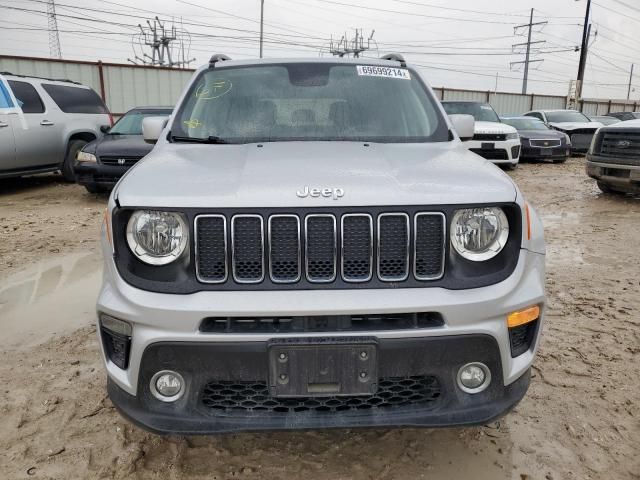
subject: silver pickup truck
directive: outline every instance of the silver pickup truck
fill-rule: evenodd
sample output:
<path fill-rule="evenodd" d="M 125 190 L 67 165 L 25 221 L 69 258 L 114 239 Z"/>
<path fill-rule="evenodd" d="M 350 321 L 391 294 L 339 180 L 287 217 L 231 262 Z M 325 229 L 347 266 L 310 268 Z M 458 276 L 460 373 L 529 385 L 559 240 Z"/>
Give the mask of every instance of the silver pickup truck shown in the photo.
<path fill-rule="evenodd" d="M 545 246 L 541 221 L 507 173 L 469 151 L 460 139 L 474 136 L 473 116 L 447 115 L 419 73 L 396 54 L 382 59 L 313 59 L 234 61 L 218 54 L 195 74 L 170 118 L 146 118 L 143 123 L 144 138 L 157 143 L 153 151 L 129 170 L 110 195 L 103 228 L 104 279 L 97 303 L 100 341 L 108 377 L 108 396 L 123 415 L 153 432 L 192 434 L 247 430 L 375 426 L 436 426 L 485 423 L 504 414 L 526 394 L 544 317 Z"/>
<path fill-rule="evenodd" d="M 0 73 L 0 178 L 13 177 L 46 172 L 61 171 L 67 181 L 74 181 L 73 165 L 77 152 L 89 142 L 102 136 L 101 127 L 113 125 L 112 119 L 101 98 L 89 87 L 67 80 L 59 80 Z"/>

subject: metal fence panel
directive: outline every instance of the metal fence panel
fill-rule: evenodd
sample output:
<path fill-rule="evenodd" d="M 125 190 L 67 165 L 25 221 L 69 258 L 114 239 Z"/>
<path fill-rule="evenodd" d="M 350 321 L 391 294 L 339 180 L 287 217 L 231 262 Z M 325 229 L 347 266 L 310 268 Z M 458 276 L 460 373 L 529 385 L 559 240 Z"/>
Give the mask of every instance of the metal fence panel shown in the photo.
<path fill-rule="evenodd" d="M 466 90 L 456 90 L 444 89 L 442 101 L 466 101 L 487 102 L 487 92 L 483 92 Z"/>
<path fill-rule="evenodd" d="M 43 61 L 38 59 L 7 57 L 0 56 L 0 72 L 10 72 L 14 74 L 34 76 L 55 79 L 67 79 L 75 81 L 91 87 L 97 92 L 100 92 L 100 81 L 97 66 L 86 63 L 80 63 Z"/>
<path fill-rule="evenodd" d="M 549 109 L 564 109 L 566 106 L 566 98 L 559 96 L 555 96 L 533 95 L 533 106 L 532 110 Z"/>
<path fill-rule="evenodd" d="M 531 95 L 524 95 L 501 93 L 497 93 L 490 96 L 490 103 L 499 115 L 520 115 L 530 110 L 531 104 Z"/>

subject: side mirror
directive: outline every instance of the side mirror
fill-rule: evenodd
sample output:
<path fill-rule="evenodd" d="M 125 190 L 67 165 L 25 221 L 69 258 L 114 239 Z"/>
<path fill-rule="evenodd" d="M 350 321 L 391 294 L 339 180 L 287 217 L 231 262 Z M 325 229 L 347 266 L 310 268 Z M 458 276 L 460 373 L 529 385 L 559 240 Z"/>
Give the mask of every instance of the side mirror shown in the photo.
<path fill-rule="evenodd" d="M 103 125 L 101 126 L 100 127 L 100 131 L 105 134 L 108 133 L 111 127 L 108 125 Z"/>
<path fill-rule="evenodd" d="M 475 131 L 475 120 L 472 115 L 460 114 L 450 114 L 449 118 L 453 127 L 458 135 L 462 141 L 467 141 L 472 139 L 474 135 Z"/>
<path fill-rule="evenodd" d="M 148 117 L 145 117 L 142 122 L 142 126 L 143 138 L 145 142 L 155 144 L 160 137 L 168 121 L 169 116 L 152 116 Z"/>

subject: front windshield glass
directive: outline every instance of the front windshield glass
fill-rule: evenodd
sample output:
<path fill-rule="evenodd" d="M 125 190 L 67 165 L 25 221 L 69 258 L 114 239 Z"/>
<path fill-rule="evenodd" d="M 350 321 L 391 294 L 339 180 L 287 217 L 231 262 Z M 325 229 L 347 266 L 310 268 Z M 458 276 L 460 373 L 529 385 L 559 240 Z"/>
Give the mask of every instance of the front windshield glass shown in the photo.
<path fill-rule="evenodd" d="M 497 122 L 501 122 L 498 116 L 491 106 L 487 104 L 468 102 L 443 102 L 443 106 L 448 115 L 455 114 L 463 114 L 472 115 L 476 121 Z"/>
<path fill-rule="evenodd" d="M 559 111 L 555 112 L 546 112 L 547 121 L 551 123 L 557 123 L 568 122 L 579 123 L 590 122 L 589 118 L 583 114 L 579 112 L 575 111 Z"/>
<path fill-rule="evenodd" d="M 145 117 L 156 116 L 169 116 L 171 113 L 171 109 L 154 109 L 152 110 L 134 110 L 127 113 L 117 121 L 115 125 L 109 130 L 109 134 L 120 135 L 142 135 L 142 122 Z"/>
<path fill-rule="evenodd" d="M 523 130 L 548 130 L 548 127 L 541 121 L 537 119 L 533 118 L 503 118 L 502 121 L 507 124 L 515 128 L 520 131 Z"/>
<path fill-rule="evenodd" d="M 204 71 L 194 83 L 186 96 L 172 126 L 171 135 L 175 142 L 186 138 L 217 138 L 229 143 L 242 143 L 284 141 L 319 141 L 432 142 L 449 140 L 447 126 L 437 108 L 434 100 L 414 72 L 406 69 L 349 64 L 311 63 L 293 63 L 295 64 L 216 68 Z"/>

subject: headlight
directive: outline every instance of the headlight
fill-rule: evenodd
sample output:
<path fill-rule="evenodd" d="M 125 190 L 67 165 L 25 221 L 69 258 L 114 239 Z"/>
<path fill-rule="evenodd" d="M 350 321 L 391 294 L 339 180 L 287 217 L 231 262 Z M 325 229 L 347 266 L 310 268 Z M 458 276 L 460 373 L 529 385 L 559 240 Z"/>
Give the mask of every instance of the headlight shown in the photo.
<path fill-rule="evenodd" d="M 473 261 L 485 261 L 494 257 L 505 247 L 509 233 L 509 227 L 507 218 L 503 210 L 497 207 L 486 207 L 484 208 L 477 208 L 457 210 L 452 218 L 451 237 L 451 242 L 454 248 L 463 258 Z"/>
<path fill-rule="evenodd" d="M 519 139 L 519 134 L 516 132 L 512 133 L 507 134 L 506 139 L 509 140 L 515 140 Z"/>
<path fill-rule="evenodd" d="M 146 210 L 140 210 L 134 212 L 128 222 L 126 235 L 129 248 L 143 262 L 153 265 L 165 265 L 179 258 L 186 248 L 188 237 L 188 229 L 183 216 L 177 213 Z"/>
<path fill-rule="evenodd" d="M 90 162 L 97 162 L 97 159 L 95 155 L 87 152 L 81 151 L 79 151 L 76 156 L 77 161 Z"/>

